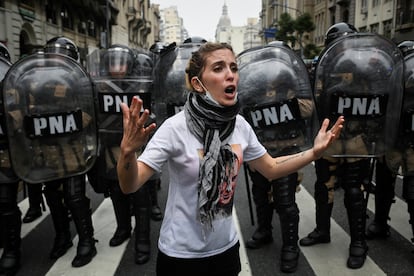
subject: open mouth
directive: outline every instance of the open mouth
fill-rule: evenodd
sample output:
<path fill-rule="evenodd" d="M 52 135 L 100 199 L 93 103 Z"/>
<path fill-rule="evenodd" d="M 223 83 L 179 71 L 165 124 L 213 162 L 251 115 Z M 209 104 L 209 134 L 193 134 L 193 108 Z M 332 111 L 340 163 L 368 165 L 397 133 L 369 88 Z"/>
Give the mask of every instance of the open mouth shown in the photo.
<path fill-rule="evenodd" d="M 227 93 L 231 94 L 235 92 L 236 87 L 234 86 L 229 86 L 225 89 L 225 93 Z"/>

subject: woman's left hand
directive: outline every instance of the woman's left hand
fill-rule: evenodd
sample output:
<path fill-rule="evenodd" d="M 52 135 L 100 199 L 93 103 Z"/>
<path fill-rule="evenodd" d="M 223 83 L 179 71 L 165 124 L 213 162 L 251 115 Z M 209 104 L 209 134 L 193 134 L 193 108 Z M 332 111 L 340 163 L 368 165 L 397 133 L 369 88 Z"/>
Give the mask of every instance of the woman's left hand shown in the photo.
<path fill-rule="evenodd" d="M 320 157 L 321 157 L 323 153 L 340 135 L 340 133 L 343 127 L 344 121 L 345 121 L 343 116 L 340 116 L 330 130 L 326 131 L 329 125 L 329 119 L 325 119 L 323 122 L 321 127 L 314 141 L 313 151 L 314 151 L 315 156 Z"/>
<path fill-rule="evenodd" d="M 146 123 L 149 117 L 149 111 L 145 110 L 141 113 L 143 103 L 141 99 L 134 97 L 131 104 L 129 108 L 125 103 L 121 103 L 122 113 L 123 111 L 123 137 L 121 143 L 121 150 L 126 154 L 130 154 L 134 153 L 140 149 L 144 145 L 148 139 L 150 134 L 156 127 L 155 123 L 145 126 Z"/>

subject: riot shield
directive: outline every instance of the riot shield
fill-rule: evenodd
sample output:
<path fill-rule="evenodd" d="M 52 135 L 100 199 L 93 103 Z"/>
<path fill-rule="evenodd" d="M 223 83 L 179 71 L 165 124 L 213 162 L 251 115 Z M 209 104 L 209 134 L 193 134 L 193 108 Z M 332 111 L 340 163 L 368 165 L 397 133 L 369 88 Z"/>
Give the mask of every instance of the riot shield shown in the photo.
<path fill-rule="evenodd" d="M 315 108 L 307 68 L 301 59 L 287 46 L 275 44 L 249 49 L 239 54 L 237 58 L 240 77 L 238 88 L 238 97 L 242 106 L 242 114 L 253 128 L 259 140 L 267 149 L 272 156 L 277 156 L 295 153 L 313 147 L 314 130 L 317 125 Z"/>
<path fill-rule="evenodd" d="M 159 61 L 156 68 L 156 81 L 154 97 L 155 111 L 159 125 L 166 119 L 182 110 L 186 101 L 188 92 L 186 88 L 185 77 L 185 69 L 190 58 L 193 52 L 197 51 L 202 44 L 196 43 L 184 43 L 180 45 L 173 45 L 160 54 Z"/>
<path fill-rule="evenodd" d="M 16 170 L 16 174 L 23 180 L 29 183 L 41 183 L 82 174 L 89 170 L 95 161 L 97 150 L 97 136 L 92 83 L 86 71 L 74 60 L 63 55 L 38 53 L 27 57 L 12 65 L 3 82 L 3 92 L 4 112 L 6 119 L 6 129 L 9 142 L 12 165 Z"/>
<path fill-rule="evenodd" d="M 2 81 L 9 69 L 11 65 L 11 63 L 5 59 L 1 57 L 0 58 L 0 82 Z"/>
<path fill-rule="evenodd" d="M 98 105 L 97 109 L 99 138 L 101 146 L 101 157 L 97 162 L 104 162 L 104 164 L 96 164 L 107 172 L 103 174 L 112 179 L 117 179 L 116 170 L 116 164 L 119 154 L 119 147 L 123 133 L 123 117 L 120 103 L 126 103 L 129 107 L 133 97 L 138 97 L 143 100 L 143 105 L 142 112 L 145 109 L 151 110 L 152 101 L 151 96 L 153 88 L 153 59 L 148 52 L 139 50 L 128 50 L 128 52 L 118 51 L 110 48 L 106 49 L 96 50 L 87 57 L 87 66 L 95 86 L 95 95 Z"/>
<path fill-rule="evenodd" d="M 414 176 L 414 53 L 404 57 L 405 70 L 404 71 L 404 98 L 402 108 L 398 138 L 391 149 L 385 155 L 388 167 L 396 174 L 401 174 L 405 176 Z"/>
<path fill-rule="evenodd" d="M 378 35 L 370 33 L 354 33 L 336 41 L 320 56 L 316 71 L 314 88 L 316 105 L 320 119 L 329 118 L 331 123 L 335 122 L 339 115 L 344 115 L 346 120 L 340 136 L 336 142 L 325 152 L 325 156 L 340 157 L 355 157 L 362 158 L 383 155 L 396 139 L 403 93 L 402 89 L 403 77 L 403 58 L 396 45 L 387 39 Z"/>
<path fill-rule="evenodd" d="M 8 138 L 7 140 L 5 121 L 3 104 L 1 96 L 0 98 L 0 183 L 14 183 L 19 180 L 12 168 L 10 158 L 9 151 Z M 10 62 L 0 57 L 0 88 L 3 79 L 11 66 Z"/>

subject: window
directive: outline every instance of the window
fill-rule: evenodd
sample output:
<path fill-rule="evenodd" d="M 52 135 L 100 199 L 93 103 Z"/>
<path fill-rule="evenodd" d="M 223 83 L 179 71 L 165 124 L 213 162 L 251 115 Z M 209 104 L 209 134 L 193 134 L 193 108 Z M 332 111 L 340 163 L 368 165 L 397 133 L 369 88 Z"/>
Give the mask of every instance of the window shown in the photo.
<path fill-rule="evenodd" d="M 32 0 L 21 0 L 20 3 L 27 6 L 33 8 L 34 10 L 35 6 L 35 3 L 34 2 L 36 1 Z"/>
<path fill-rule="evenodd" d="M 372 6 L 373 8 L 376 7 L 380 5 L 381 0 L 373 0 L 372 2 Z"/>
<path fill-rule="evenodd" d="M 46 18 L 47 22 L 54 24 L 57 24 L 57 12 L 55 7 L 53 3 L 49 1 L 45 8 Z"/>
<path fill-rule="evenodd" d="M 71 29 L 73 30 L 74 28 L 73 17 L 67 8 L 65 4 L 64 6 L 63 4 L 61 12 L 62 26 L 65 28 Z"/>

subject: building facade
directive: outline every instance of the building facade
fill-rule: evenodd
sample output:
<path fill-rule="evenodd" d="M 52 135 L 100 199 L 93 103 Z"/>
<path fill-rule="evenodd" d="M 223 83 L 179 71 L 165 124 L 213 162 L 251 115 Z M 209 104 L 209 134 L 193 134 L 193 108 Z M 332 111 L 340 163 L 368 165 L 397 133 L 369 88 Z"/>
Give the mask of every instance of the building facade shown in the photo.
<path fill-rule="evenodd" d="M 184 21 L 179 15 L 178 11 L 177 6 L 172 6 L 161 10 L 160 13 L 161 18 L 160 23 L 161 21 L 160 28 L 160 41 L 164 42 L 168 44 L 174 42 L 179 43 L 185 40 L 188 36 L 187 30 L 184 27 Z"/>
<path fill-rule="evenodd" d="M 231 24 L 231 20 L 228 14 L 228 8 L 225 2 L 222 8 L 222 13 L 216 28 L 215 37 L 216 42 L 223 42 L 228 43 L 232 46 L 235 53 L 238 54 L 245 50 L 262 44 L 261 38 L 259 34 L 260 32 L 261 26 L 260 22 L 258 18 L 247 18 L 246 21 L 247 24 L 243 26 L 234 26 Z"/>
<path fill-rule="evenodd" d="M 398 43 L 404 40 L 414 40 L 414 1 L 408 0 L 363 0 L 359 1 L 353 0 L 315 0 L 311 1 L 307 0 L 262 0 L 262 9 L 260 15 L 262 24 L 261 35 L 263 43 L 265 43 L 272 38 L 277 30 L 279 18 L 282 12 L 288 12 L 294 19 L 296 15 L 306 12 L 310 14 L 313 18 L 316 28 L 309 36 L 309 42 L 314 44 L 321 49 L 324 47 L 324 37 L 326 32 L 331 25 L 340 22 L 346 22 L 352 24 L 360 31 L 377 33 L 386 37 Z"/>
<path fill-rule="evenodd" d="M 32 53 L 43 46 L 47 40 L 53 37 L 62 35 L 72 39 L 80 49 L 81 62 L 85 59 L 87 54 L 98 48 L 102 48 L 115 43 L 121 43 L 133 47 L 149 48 L 154 42 L 159 40 L 159 14 L 158 5 L 151 5 L 149 0 L 145 1 L 140 0 L 38 0 L 0 0 L 0 41 L 6 45 L 10 50 L 13 62 L 24 56 Z"/>

